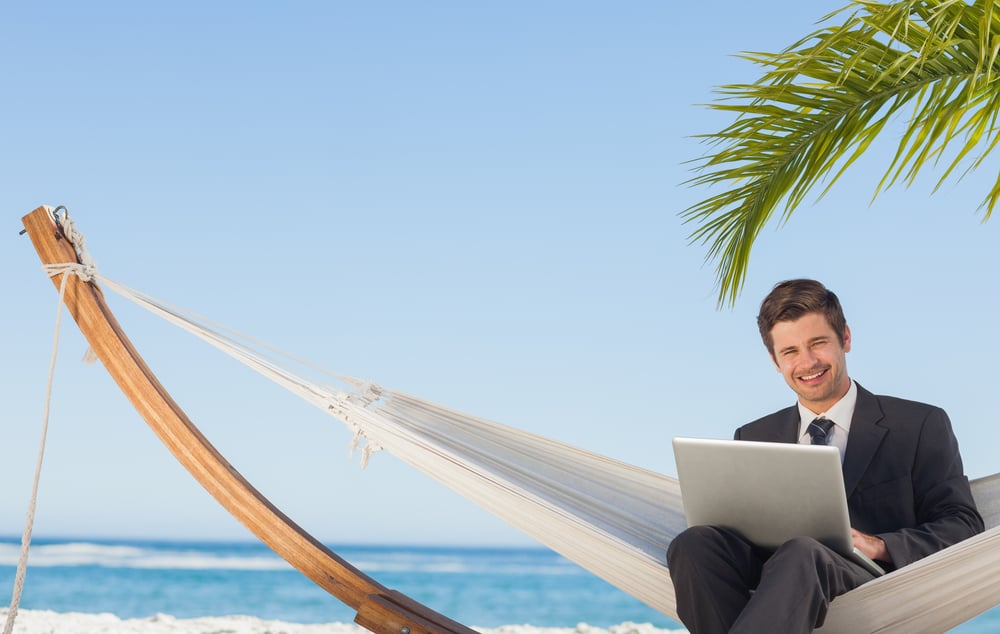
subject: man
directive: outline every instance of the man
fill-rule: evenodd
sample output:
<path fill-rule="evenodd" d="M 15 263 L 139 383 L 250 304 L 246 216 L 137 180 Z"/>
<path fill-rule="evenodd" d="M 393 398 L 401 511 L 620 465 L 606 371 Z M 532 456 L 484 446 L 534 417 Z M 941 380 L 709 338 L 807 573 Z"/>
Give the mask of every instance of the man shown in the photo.
<path fill-rule="evenodd" d="M 774 364 L 798 398 L 797 404 L 738 428 L 735 439 L 811 444 L 810 423 L 819 418 L 825 428 L 832 421 L 824 440 L 840 448 L 854 545 L 887 570 L 894 570 L 984 530 L 983 521 L 975 506 L 947 414 L 935 406 L 870 393 L 849 377 L 845 358 L 851 347 L 851 335 L 837 296 L 817 281 L 800 279 L 779 283 L 763 301 L 758 318 L 759 331 Z M 874 578 L 867 570 L 810 538 L 794 538 L 772 552 L 755 546 L 732 531 L 718 527 L 696 526 L 683 531 L 669 546 L 667 558 L 675 588 L 679 617 L 693 634 L 724 632 L 809 632 L 823 624 L 830 600 Z"/>

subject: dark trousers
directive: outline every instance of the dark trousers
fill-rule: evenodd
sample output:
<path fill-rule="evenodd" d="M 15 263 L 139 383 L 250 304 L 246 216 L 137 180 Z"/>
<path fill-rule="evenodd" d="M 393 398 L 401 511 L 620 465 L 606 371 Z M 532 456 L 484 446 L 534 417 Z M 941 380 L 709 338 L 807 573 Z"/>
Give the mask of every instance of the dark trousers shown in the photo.
<path fill-rule="evenodd" d="M 674 585 L 679 618 L 692 634 L 752 633 L 779 632 L 787 634 L 807 633 L 822 625 L 831 599 L 875 578 L 868 571 L 810 538 L 794 538 L 773 551 L 754 546 L 732 531 L 710 526 L 696 526 L 685 530 L 672 541 L 667 552 L 668 565 Z"/>

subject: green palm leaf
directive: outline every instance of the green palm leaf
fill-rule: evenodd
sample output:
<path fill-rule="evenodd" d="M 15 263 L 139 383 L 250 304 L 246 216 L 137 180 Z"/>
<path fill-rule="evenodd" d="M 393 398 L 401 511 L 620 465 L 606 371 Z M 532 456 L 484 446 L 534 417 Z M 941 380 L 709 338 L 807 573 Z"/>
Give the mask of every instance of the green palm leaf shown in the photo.
<path fill-rule="evenodd" d="M 822 28 L 780 53 L 746 53 L 742 56 L 765 69 L 757 83 L 720 86 L 720 98 L 709 107 L 736 114 L 735 122 L 716 133 L 699 136 L 712 150 L 693 164 L 696 175 L 687 183 L 724 189 L 681 213 L 685 223 L 694 224 L 691 240 L 708 246 L 707 260 L 715 260 L 720 304 L 734 304 L 745 282 L 753 242 L 778 208 L 782 209 L 779 222 L 784 223 L 811 189 L 826 180 L 822 196 L 904 108 L 908 113 L 897 151 L 873 195 L 896 183 L 911 184 L 924 166 L 941 162 L 945 168 L 938 187 L 961 165 L 974 170 L 998 142 L 1000 19 L 994 0 L 909 0 L 893 3 L 857 1 L 824 19 L 847 16 L 842 25 Z M 1000 199 L 1000 176 L 981 205 L 986 220 Z"/>

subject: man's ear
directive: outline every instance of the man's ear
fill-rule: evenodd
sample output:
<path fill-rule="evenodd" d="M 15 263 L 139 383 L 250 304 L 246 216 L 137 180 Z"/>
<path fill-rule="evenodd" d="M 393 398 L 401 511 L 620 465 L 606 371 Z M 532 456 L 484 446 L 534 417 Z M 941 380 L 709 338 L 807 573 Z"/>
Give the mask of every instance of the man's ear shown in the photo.
<path fill-rule="evenodd" d="M 845 323 L 843 339 L 843 348 L 845 352 L 849 352 L 851 348 L 851 334 L 849 326 L 848 327 Z"/>

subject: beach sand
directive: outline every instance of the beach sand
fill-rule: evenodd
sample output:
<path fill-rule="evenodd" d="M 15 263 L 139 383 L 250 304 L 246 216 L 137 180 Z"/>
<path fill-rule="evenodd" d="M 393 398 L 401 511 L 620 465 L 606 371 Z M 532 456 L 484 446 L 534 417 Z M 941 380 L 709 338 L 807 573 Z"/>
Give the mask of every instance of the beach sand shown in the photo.
<path fill-rule="evenodd" d="M 245 616 L 206 617 L 182 619 L 163 614 L 141 619 L 121 619 L 111 614 L 58 613 L 40 610 L 18 610 L 13 630 L 14 634 L 262 634 L 364 634 L 367 630 L 353 623 L 300 624 L 266 620 Z M 625 623 L 608 628 L 599 628 L 581 624 L 573 628 L 542 628 L 529 625 L 509 625 L 496 628 L 472 628 L 484 634 L 679 634 L 684 630 L 666 630 L 647 624 Z M 9 609 L 4 608 L 0 610 L 0 623 L 5 623 Z"/>

